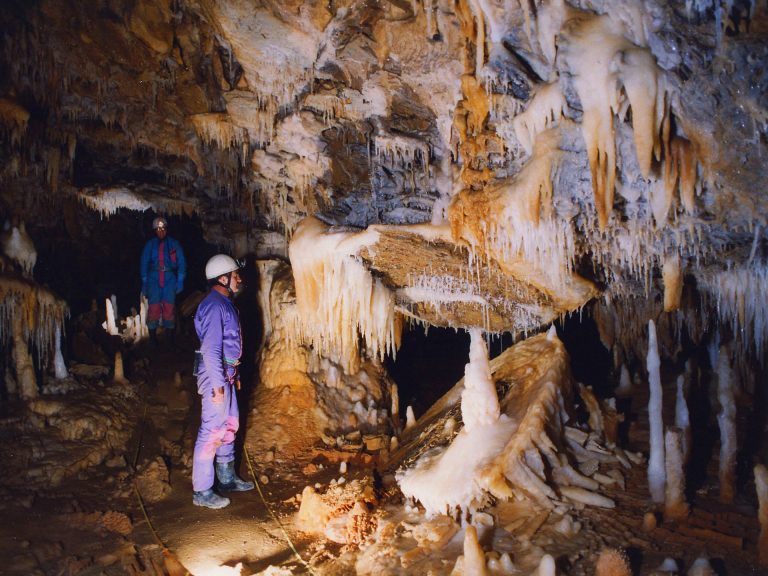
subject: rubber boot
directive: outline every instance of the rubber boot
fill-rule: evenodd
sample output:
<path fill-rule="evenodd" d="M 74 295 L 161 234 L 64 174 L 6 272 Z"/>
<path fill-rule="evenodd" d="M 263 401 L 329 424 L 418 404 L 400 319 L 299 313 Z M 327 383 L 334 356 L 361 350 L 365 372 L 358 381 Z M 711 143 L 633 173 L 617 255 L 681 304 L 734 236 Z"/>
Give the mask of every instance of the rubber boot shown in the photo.
<path fill-rule="evenodd" d="M 197 491 L 193 492 L 193 504 L 197 506 L 205 507 L 213 509 L 220 509 L 226 507 L 231 501 L 227 498 L 219 495 L 211 489 L 203 491 Z"/>
<path fill-rule="evenodd" d="M 239 492 L 252 490 L 255 485 L 251 482 L 245 481 L 238 477 L 234 468 L 234 461 L 222 462 L 215 462 L 215 470 L 218 483 L 218 488 L 222 491 Z"/>

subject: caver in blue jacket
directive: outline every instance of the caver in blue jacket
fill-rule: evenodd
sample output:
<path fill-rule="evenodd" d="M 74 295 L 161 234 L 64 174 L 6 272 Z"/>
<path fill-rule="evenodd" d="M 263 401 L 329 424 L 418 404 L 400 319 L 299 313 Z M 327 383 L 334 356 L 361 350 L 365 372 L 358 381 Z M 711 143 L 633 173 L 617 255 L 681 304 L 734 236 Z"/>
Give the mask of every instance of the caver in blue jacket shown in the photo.
<path fill-rule="evenodd" d="M 140 266 L 142 282 L 142 292 L 147 297 L 149 305 L 147 319 L 147 326 L 151 332 L 156 330 L 161 320 L 165 328 L 175 328 L 175 295 L 182 291 L 186 273 L 186 263 L 183 249 L 177 240 L 166 236 L 165 227 L 156 229 L 158 237 L 152 239 L 147 242 L 142 253 Z"/>

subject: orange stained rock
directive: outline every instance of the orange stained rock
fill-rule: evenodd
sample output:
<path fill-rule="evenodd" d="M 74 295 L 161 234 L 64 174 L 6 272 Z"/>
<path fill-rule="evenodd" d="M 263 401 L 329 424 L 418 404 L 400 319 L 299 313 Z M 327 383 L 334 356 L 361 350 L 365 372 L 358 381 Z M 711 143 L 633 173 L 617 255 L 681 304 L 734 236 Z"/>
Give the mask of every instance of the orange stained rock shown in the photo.
<path fill-rule="evenodd" d="M 464 74 L 461 79 L 462 91 L 464 98 L 462 105 L 467 112 L 466 129 L 466 133 L 462 135 L 462 140 L 478 135 L 483 131 L 489 111 L 489 99 L 485 89 L 480 82 L 474 75 Z"/>

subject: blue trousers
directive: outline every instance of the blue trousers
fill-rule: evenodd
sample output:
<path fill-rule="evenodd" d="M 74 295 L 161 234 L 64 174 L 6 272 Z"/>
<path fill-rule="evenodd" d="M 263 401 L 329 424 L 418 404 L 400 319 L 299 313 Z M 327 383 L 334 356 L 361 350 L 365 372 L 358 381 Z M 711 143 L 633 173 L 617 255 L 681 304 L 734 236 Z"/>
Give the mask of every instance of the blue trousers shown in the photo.
<path fill-rule="evenodd" d="M 234 440 L 239 427 L 239 411 L 234 386 L 228 382 L 224 387 L 217 390 L 210 385 L 210 381 L 204 370 L 198 377 L 198 389 L 201 394 L 202 407 L 201 422 L 194 450 L 193 459 L 192 479 L 194 491 L 203 491 L 212 487 L 214 483 L 214 458 L 220 462 L 229 462 L 234 460 Z"/>

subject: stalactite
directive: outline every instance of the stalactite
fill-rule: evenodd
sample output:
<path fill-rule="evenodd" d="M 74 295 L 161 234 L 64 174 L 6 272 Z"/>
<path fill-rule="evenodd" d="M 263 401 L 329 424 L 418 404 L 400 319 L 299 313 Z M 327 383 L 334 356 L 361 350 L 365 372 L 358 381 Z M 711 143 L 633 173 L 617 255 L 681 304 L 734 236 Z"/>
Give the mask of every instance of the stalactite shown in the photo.
<path fill-rule="evenodd" d="M 721 322 L 730 327 L 735 337 L 735 357 L 746 358 L 751 354 L 763 363 L 768 339 L 768 308 L 764 304 L 768 298 L 768 264 L 763 261 L 756 261 L 750 265 L 732 269 L 727 269 L 715 274 L 697 275 L 699 289 L 708 301 L 707 305 L 715 310 Z"/>
<path fill-rule="evenodd" d="M 203 113 L 194 115 L 191 118 L 199 138 L 206 144 L 214 144 L 223 149 L 232 147 L 236 148 L 241 147 L 248 143 L 248 133 L 245 129 L 233 124 L 228 114 L 218 113 Z"/>
<path fill-rule="evenodd" d="M 2 136 L 2 140 L 9 141 L 13 148 L 19 147 L 26 132 L 30 113 L 24 108 L 17 103 L 7 98 L 0 98 L 0 129 L 0 136 Z"/>
<path fill-rule="evenodd" d="M 573 81 L 584 111 L 581 125 L 591 171 L 599 228 L 605 231 L 613 206 L 617 157 L 613 117 L 621 111 L 621 87 L 625 90 L 631 107 L 636 150 L 641 173 L 647 177 L 650 173 L 652 154 L 659 160 L 661 148 L 666 148 L 665 132 L 659 139 L 659 128 L 668 120 L 666 88 L 654 58 L 647 49 L 636 47 L 626 39 L 627 31 L 621 23 L 607 16 L 573 15 L 563 26 L 565 41 L 563 48 L 564 59 L 574 76 Z"/>
<path fill-rule="evenodd" d="M 476 51 L 475 58 L 475 76 L 478 81 L 480 74 L 485 64 L 485 52 L 486 34 L 485 17 L 480 0 L 468 0 L 475 18 L 476 27 L 475 46 Z"/>
<path fill-rule="evenodd" d="M 355 373 L 359 364 L 358 342 L 361 335 L 369 354 L 382 359 L 387 353 L 394 355 L 399 346 L 403 320 L 395 311 L 393 293 L 384 286 L 381 280 L 375 278 L 355 256 L 362 246 L 376 240 L 375 232 L 351 233 L 332 233 L 318 220 L 309 217 L 298 228 L 288 248 L 296 285 L 296 298 L 301 320 L 301 333 L 293 336 L 313 345 L 315 351 L 340 363 L 347 372 Z"/>
<path fill-rule="evenodd" d="M 566 102 L 559 82 L 553 82 L 537 89 L 536 93 L 523 112 L 516 115 L 512 121 L 514 132 L 518 140 L 528 154 L 532 154 L 537 134 L 557 125 L 567 108 Z"/>
<path fill-rule="evenodd" d="M 12 260 L 17 263 L 24 275 L 31 278 L 37 259 L 37 252 L 33 242 L 26 230 L 25 222 L 20 222 L 17 226 L 13 226 L 8 233 L 3 235 L 2 242 L 2 249 L 4 254 Z"/>
<path fill-rule="evenodd" d="M 0 342 L 6 343 L 9 335 L 19 333 L 25 343 L 31 343 L 36 353 L 39 366 L 46 368 L 55 351 L 55 341 L 56 331 L 61 329 L 68 314 L 68 308 L 65 302 L 59 299 L 48 290 L 24 279 L 0 274 Z M 28 353 L 25 349 L 18 352 L 23 355 Z M 20 341 L 14 336 L 14 342 Z"/>
<path fill-rule="evenodd" d="M 98 212 L 103 216 L 108 217 L 115 214 L 120 209 L 124 209 L 142 212 L 152 208 L 152 204 L 134 192 L 124 187 L 117 187 L 98 190 L 95 194 L 83 190 L 77 195 L 89 208 Z"/>
<path fill-rule="evenodd" d="M 660 103 L 658 95 L 659 72 L 652 54 L 641 47 L 624 50 L 622 57 L 622 77 L 633 114 L 633 125 L 636 151 L 641 174 L 646 178 L 650 176 L 653 151 L 659 151 L 659 127 L 657 123 L 657 106 L 663 106 L 663 89 Z"/>

